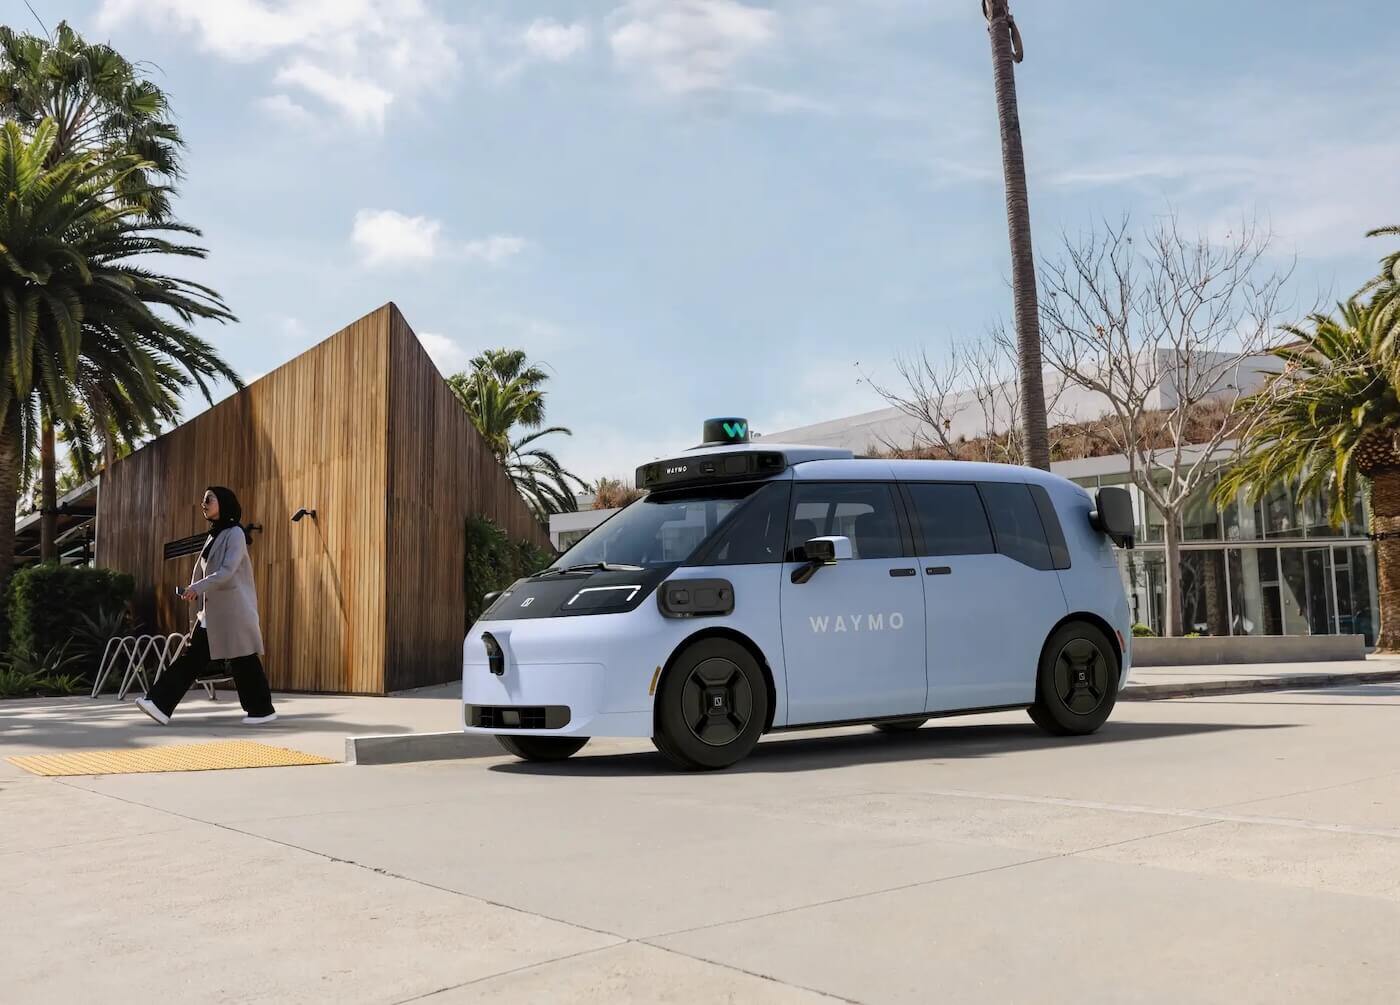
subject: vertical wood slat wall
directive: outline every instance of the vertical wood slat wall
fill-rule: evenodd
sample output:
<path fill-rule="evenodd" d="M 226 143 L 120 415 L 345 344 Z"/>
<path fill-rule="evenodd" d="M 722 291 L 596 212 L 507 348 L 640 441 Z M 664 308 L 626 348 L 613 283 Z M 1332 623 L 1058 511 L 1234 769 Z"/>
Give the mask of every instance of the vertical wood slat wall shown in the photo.
<path fill-rule="evenodd" d="M 397 309 L 391 309 L 389 349 L 387 624 L 386 680 L 392 691 L 452 680 L 459 672 L 465 626 L 465 524 L 472 515 L 483 515 L 497 523 L 512 540 L 527 540 L 548 549 L 548 534 L 535 518 Z"/>
<path fill-rule="evenodd" d="M 548 539 L 393 303 L 387 304 L 207 411 L 115 464 L 102 483 L 98 504 L 97 563 L 135 575 L 137 614 L 162 631 L 185 630 L 190 607 L 174 597 L 174 588 L 187 582 L 196 556 L 163 561 L 162 545 L 206 529 L 197 505 L 207 484 L 228 484 L 244 504 L 244 520 L 262 524 L 250 543 L 270 679 L 275 689 L 370 694 L 448 681 L 458 675 L 465 618 L 465 525 L 469 515 L 482 514 L 497 522 L 510 536 L 548 547 Z M 317 509 L 317 517 L 292 524 L 289 516 L 301 506 Z"/>
<path fill-rule="evenodd" d="M 185 629 L 191 607 L 174 597 L 174 587 L 187 582 L 197 556 L 163 561 L 162 544 L 206 529 L 197 505 L 207 484 L 224 484 L 233 489 L 244 506 L 244 521 L 263 525 L 250 542 L 269 677 L 275 689 L 382 694 L 386 623 L 384 617 L 387 360 L 389 308 L 374 312 L 114 465 L 99 493 L 96 563 L 135 575 L 137 611 L 144 621 L 165 631 Z M 315 507 L 319 517 L 291 524 L 290 515 L 300 506 Z"/>

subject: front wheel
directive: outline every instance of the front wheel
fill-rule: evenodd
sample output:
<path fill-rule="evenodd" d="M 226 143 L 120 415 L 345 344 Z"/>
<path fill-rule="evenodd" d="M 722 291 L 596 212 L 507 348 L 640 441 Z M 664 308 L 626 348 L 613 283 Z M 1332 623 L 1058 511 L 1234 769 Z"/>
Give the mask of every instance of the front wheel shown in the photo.
<path fill-rule="evenodd" d="M 512 736 L 497 734 L 496 738 L 501 747 L 518 758 L 528 761 L 543 762 L 564 760 L 579 751 L 589 741 L 588 737 L 561 737 L 525 735 Z"/>
<path fill-rule="evenodd" d="M 1120 665 L 1114 648 L 1104 633 L 1092 624 L 1071 621 L 1057 630 L 1049 639 L 1043 651 L 1038 671 L 1036 703 L 1028 710 L 1033 721 L 1047 732 L 1058 735 L 1085 735 L 1095 732 L 1108 718 L 1116 702 L 1120 672 Z"/>
<path fill-rule="evenodd" d="M 683 650 L 665 676 L 656 698 L 654 745 L 675 765 L 685 770 L 709 770 L 731 766 L 750 753 L 767 723 L 768 693 L 761 667 L 748 650 L 729 639 L 704 639 Z"/>

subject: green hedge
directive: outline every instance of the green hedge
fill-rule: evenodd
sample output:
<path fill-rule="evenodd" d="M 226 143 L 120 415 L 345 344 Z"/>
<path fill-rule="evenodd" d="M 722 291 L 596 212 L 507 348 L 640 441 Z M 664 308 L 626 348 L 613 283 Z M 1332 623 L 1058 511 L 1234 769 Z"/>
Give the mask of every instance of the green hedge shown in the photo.
<path fill-rule="evenodd" d="M 532 574 L 547 566 L 554 558 L 551 554 L 527 541 L 512 542 L 501 528 L 486 518 L 476 517 L 468 519 L 466 529 L 466 550 L 465 589 L 468 626 L 476 620 L 484 609 L 483 598 L 486 593 L 503 589 L 522 577 Z"/>
<path fill-rule="evenodd" d="M 11 655 L 42 655 L 60 646 L 70 647 L 79 660 L 68 670 L 87 675 L 95 672 L 101 654 L 84 651 L 87 647 L 72 646 L 73 640 L 93 618 L 108 620 L 118 617 L 125 611 L 134 591 L 134 579 L 129 575 L 108 569 L 42 564 L 17 570 L 10 584 L 8 603 L 9 638 L 8 649 Z"/>

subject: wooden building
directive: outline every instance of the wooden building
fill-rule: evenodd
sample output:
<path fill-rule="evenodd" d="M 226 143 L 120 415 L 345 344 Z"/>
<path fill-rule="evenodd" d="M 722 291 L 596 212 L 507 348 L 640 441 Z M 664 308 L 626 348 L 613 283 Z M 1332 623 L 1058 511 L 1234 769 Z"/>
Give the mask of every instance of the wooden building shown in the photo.
<path fill-rule="evenodd" d="M 459 673 L 461 644 L 466 629 L 464 532 L 467 518 L 481 514 L 497 523 L 510 537 L 548 548 L 549 540 L 393 303 L 366 316 L 212 408 L 116 463 L 98 492 L 96 563 L 135 575 L 137 617 L 163 631 L 185 629 L 191 606 L 175 597 L 176 586 L 187 583 L 195 558 L 189 541 L 206 530 L 198 505 L 206 485 L 232 487 L 244 506 L 244 522 L 255 524 L 250 543 L 270 680 L 277 690 L 378 694 L 451 680 Z M 316 512 L 294 523 L 290 517 L 304 507 Z"/>

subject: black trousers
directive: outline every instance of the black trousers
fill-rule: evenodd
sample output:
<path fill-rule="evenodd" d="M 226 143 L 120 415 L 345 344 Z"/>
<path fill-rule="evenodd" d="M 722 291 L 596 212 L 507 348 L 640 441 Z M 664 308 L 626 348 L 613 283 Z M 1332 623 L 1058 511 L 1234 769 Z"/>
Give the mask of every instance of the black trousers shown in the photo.
<path fill-rule="evenodd" d="M 249 717 L 262 717 L 274 712 L 269 684 L 259 656 L 254 654 L 229 660 L 211 661 L 206 630 L 202 625 L 196 628 L 191 639 L 175 662 L 164 671 L 146 695 L 165 715 L 171 715 L 197 677 L 216 673 L 225 668 L 233 676 L 242 707 Z"/>

